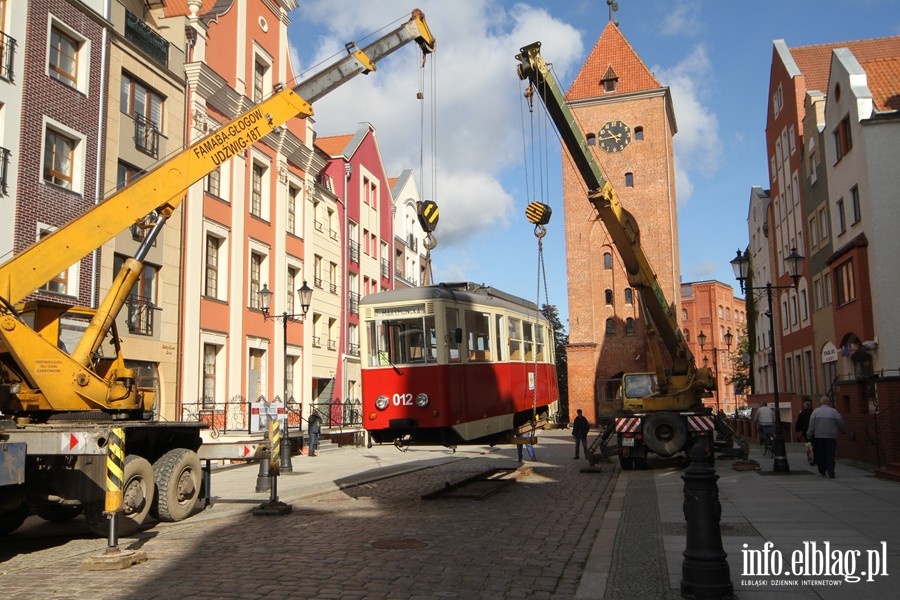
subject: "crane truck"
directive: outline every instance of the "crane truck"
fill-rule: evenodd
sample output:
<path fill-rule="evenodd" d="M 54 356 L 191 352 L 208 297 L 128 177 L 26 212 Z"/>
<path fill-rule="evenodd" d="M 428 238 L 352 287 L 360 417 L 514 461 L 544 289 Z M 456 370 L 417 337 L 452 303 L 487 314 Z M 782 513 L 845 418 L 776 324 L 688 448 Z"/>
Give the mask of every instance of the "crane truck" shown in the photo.
<path fill-rule="evenodd" d="M 164 521 L 180 521 L 195 512 L 201 487 L 200 458 L 245 458 L 252 449 L 245 444 L 227 448 L 202 443 L 203 423 L 159 421 L 153 389 L 141 387 L 125 360 L 114 323 L 143 268 L 142 260 L 190 186 L 206 177 L 223 161 L 269 135 L 281 135 L 282 125 L 292 118 L 313 116 L 311 103 L 360 74 L 376 70 L 376 62 L 414 40 L 425 56 L 435 50 L 435 42 L 422 12 L 416 9 L 408 20 L 362 49 L 348 43 L 348 55 L 292 87 L 287 87 L 163 161 L 131 183 L 0 266 L 0 536 L 15 531 L 32 511 L 49 520 L 67 520 L 83 512 L 91 530 L 104 536 L 109 522 L 104 510 L 106 483 L 106 455 L 114 428 L 124 433 L 123 511 L 119 531 L 125 534 L 142 526 L 151 514 Z M 134 257 L 126 261 L 97 308 L 77 307 L 28 298 L 47 281 L 150 213 L 158 216 Z M 104 355 L 107 339 L 113 351 Z M 73 321 L 88 324 L 73 328 Z"/>
<path fill-rule="evenodd" d="M 630 286 L 636 290 L 647 319 L 648 345 L 655 372 L 624 374 L 617 398 L 616 414 L 591 446 L 588 459 L 594 465 L 603 456 L 612 436 L 616 436 L 618 457 L 622 469 L 645 468 L 650 453 L 665 457 L 681 453 L 713 463 L 716 451 L 727 452 L 737 444 L 736 453 L 746 458 L 750 448 L 722 419 L 703 404 L 703 398 L 710 397 L 716 381 L 710 369 L 696 366 L 693 356 L 680 331 L 674 309 L 667 301 L 651 265 L 641 245 L 638 222 L 622 205 L 615 190 L 603 175 L 589 144 L 540 50 L 541 42 L 536 42 L 522 48 L 516 57 L 519 78 L 528 81 L 526 98 L 540 97 L 561 138 L 562 143 L 586 186 L 588 199 L 607 230 L 624 264 Z M 716 444 L 717 431 L 722 442 Z M 664 360 L 663 347 L 668 355 Z"/>

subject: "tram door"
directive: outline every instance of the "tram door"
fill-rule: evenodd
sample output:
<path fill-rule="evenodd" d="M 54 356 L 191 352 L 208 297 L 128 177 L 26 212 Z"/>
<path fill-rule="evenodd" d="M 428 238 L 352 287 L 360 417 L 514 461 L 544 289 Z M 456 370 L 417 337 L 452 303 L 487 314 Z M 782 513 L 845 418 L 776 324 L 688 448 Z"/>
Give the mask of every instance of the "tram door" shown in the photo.
<path fill-rule="evenodd" d="M 461 356 L 462 336 L 459 309 L 447 306 L 445 310 L 446 333 L 445 338 L 448 349 L 448 397 L 450 405 L 451 423 L 456 424 L 466 421 L 466 389 Z"/>

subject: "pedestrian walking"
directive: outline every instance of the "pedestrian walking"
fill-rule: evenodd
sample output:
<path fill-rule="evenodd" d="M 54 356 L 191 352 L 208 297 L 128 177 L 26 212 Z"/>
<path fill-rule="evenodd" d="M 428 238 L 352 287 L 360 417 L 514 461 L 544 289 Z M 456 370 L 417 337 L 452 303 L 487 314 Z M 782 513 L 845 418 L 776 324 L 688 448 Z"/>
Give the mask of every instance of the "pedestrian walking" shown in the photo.
<path fill-rule="evenodd" d="M 308 456 L 312 457 L 318 455 L 318 445 L 321 428 L 321 419 L 317 411 L 314 410 L 308 420 L 309 445 L 308 452 Z"/>
<path fill-rule="evenodd" d="M 830 406 L 828 397 L 823 396 L 820 401 L 820 406 L 811 414 L 806 435 L 813 443 L 816 461 L 820 475 L 835 478 L 836 437 L 846 430 L 845 422 L 839 412 Z"/>
<path fill-rule="evenodd" d="M 573 422 L 572 429 L 572 433 L 575 443 L 575 455 L 573 459 L 579 459 L 580 450 L 583 446 L 585 458 L 588 458 L 588 448 L 587 439 L 590 427 L 588 420 L 582 415 L 582 409 L 577 409 L 577 415 Z"/>

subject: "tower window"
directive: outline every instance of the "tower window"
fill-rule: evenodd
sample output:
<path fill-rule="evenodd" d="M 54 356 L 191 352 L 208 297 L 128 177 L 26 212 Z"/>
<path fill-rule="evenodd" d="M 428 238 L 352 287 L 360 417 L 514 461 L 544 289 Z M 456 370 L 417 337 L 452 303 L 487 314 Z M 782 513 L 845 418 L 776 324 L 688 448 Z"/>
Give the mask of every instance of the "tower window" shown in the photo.
<path fill-rule="evenodd" d="M 633 173 L 629 172 L 625 172 L 625 183 L 626 187 L 634 187 L 634 177 Z"/>
<path fill-rule="evenodd" d="M 643 127 L 639 126 L 634 128 L 634 138 L 635 140 L 640 141 L 644 139 L 644 132 Z"/>

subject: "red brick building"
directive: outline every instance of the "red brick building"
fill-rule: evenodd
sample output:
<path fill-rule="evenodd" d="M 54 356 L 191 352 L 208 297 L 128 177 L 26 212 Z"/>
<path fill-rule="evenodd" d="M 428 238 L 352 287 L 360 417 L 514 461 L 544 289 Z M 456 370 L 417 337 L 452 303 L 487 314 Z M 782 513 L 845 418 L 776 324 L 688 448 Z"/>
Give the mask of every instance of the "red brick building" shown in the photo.
<path fill-rule="evenodd" d="M 735 297 L 732 286 L 713 280 L 681 284 L 680 296 L 681 306 L 680 327 L 698 366 L 706 366 L 714 370 L 717 385 L 713 397 L 704 399 L 705 405 L 732 415 L 737 408 L 747 403 L 744 395 L 735 393 L 733 382 L 740 339 L 746 335 L 747 319 L 744 299 Z"/>
<path fill-rule="evenodd" d="M 620 121 L 628 127 L 631 141 L 623 148 L 606 147 L 601 143 L 594 147 L 595 157 L 625 208 L 634 216 L 642 232 L 653 232 L 641 238 L 643 249 L 669 302 L 677 302 L 679 271 L 673 143 L 676 126 L 670 92 L 657 81 L 613 22 L 608 23 L 565 97 L 588 139 L 601 138 L 604 127 Z M 645 319 L 608 232 L 588 202 L 584 184 L 567 154 L 563 155 L 563 176 L 570 330 L 568 353 L 570 416 L 580 407 L 591 422 L 614 412 L 613 397 L 618 386 L 617 377 L 624 372 L 653 370 L 648 358 Z"/>

